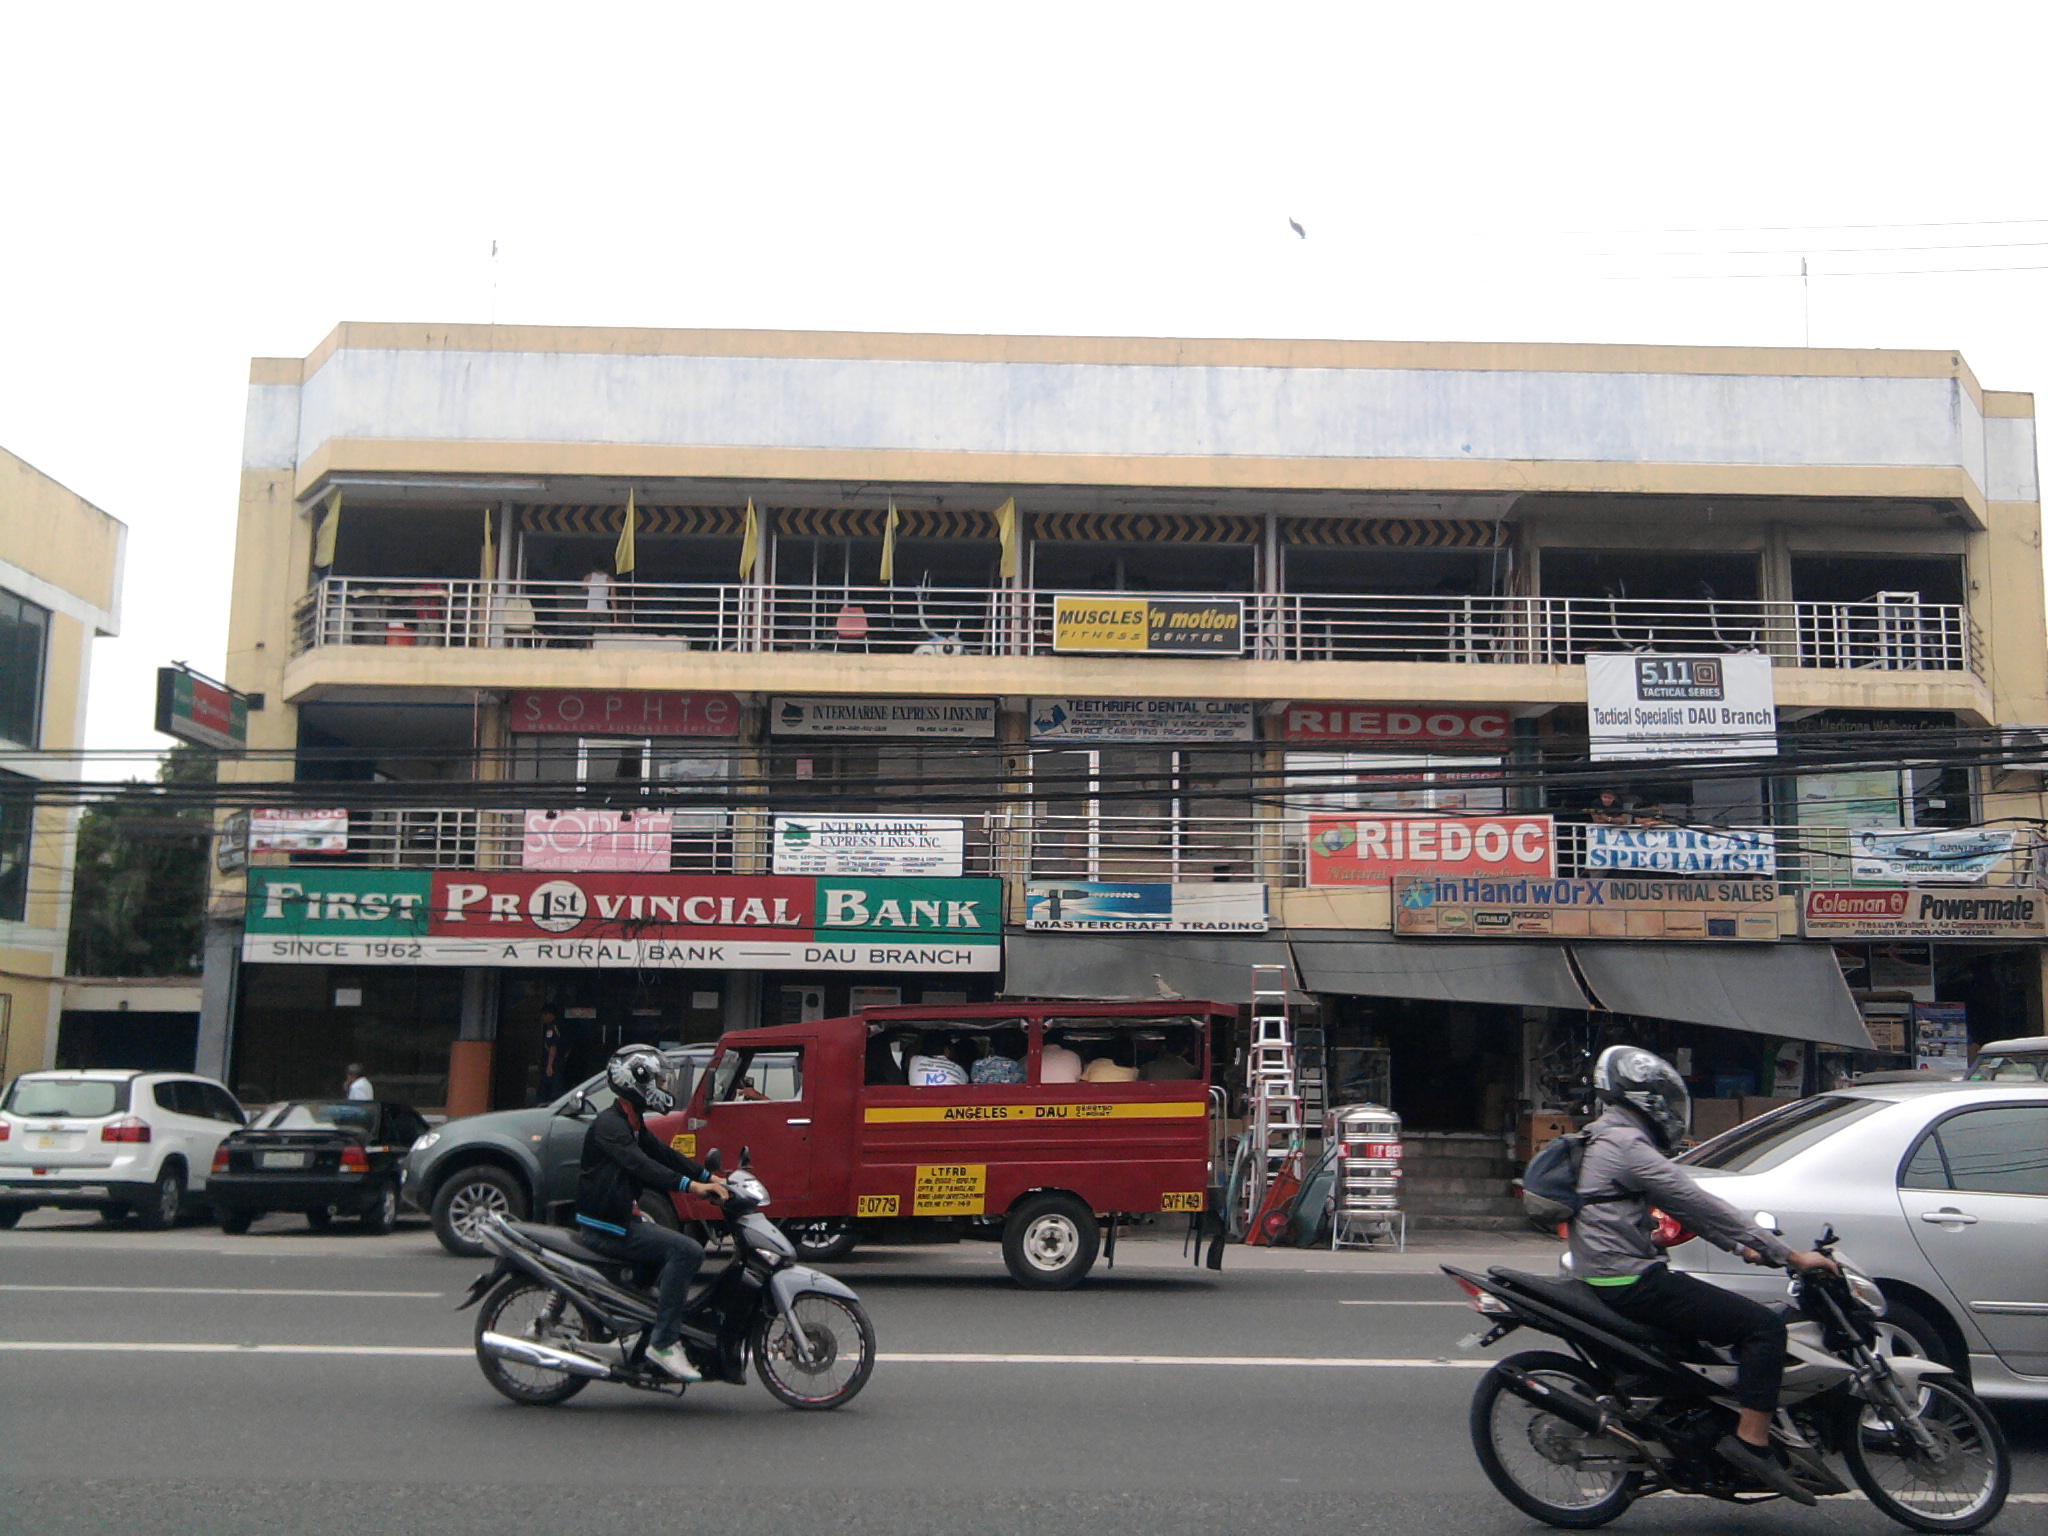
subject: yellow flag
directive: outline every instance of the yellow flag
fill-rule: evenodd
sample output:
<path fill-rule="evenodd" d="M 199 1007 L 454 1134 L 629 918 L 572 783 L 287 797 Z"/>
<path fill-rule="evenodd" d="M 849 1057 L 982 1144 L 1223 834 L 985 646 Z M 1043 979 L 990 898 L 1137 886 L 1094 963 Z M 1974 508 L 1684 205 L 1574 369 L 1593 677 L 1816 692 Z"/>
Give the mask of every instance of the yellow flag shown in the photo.
<path fill-rule="evenodd" d="M 622 531 L 615 549 L 614 560 L 615 574 L 623 576 L 632 572 L 635 567 L 635 550 L 636 512 L 634 492 L 630 487 Z"/>
<path fill-rule="evenodd" d="M 994 512 L 1001 548 L 999 575 L 1004 580 L 1015 579 L 1019 572 L 1019 548 L 1017 534 L 1017 512 L 1014 497 L 1006 499 Z"/>
<path fill-rule="evenodd" d="M 885 584 L 893 584 L 895 572 L 895 554 L 899 515 L 892 498 L 888 504 L 879 573 L 881 581 Z"/>
<path fill-rule="evenodd" d="M 748 498 L 746 506 L 743 541 L 739 565 L 739 576 L 742 581 L 748 581 L 752 579 L 758 559 L 760 538 L 758 518 L 752 499 Z"/>
<path fill-rule="evenodd" d="M 312 564 L 318 568 L 331 567 L 334 562 L 343 494 L 337 490 L 332 496 L 316 529 Z"/>
<path fill-rule="evenodd" d="M 480 564 L 481 580 L 488 582 L 496 578 L 497 559 L 494 535 L 493 511 L 485 508 Z"/>

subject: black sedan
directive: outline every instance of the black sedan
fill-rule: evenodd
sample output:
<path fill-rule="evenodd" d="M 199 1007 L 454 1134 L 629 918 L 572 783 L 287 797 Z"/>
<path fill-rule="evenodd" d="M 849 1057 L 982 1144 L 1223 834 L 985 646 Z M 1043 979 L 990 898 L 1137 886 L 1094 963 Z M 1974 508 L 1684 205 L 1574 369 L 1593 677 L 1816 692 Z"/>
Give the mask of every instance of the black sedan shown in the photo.
<path fill-rule="evenodd" d="M 303 1211 L 314 1229 L 326 1229 L 336 1214 L 357 1217 L 366 1233 L 389 1233 L 396 1222 L 405 1157 L 412 1143 L 429 1129 L 423 1118 L 408 1106 L 388 1101 L 291 1101 L 271 1106 L 247 1126 L 220 1141 L 205 1191 L 226 1234 L 244 1234 L 256 1217 L 272 1211 Z"/>

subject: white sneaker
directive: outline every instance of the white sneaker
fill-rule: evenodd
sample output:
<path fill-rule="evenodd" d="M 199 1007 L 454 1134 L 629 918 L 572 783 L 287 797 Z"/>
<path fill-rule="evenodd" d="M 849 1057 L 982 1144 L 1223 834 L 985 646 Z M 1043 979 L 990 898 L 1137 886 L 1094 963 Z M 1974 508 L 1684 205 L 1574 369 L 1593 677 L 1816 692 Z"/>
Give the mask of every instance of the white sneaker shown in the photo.
<path fill-rule="evenodd" d="M 684 1383 L 702 1382 L 702 1374 L 690 1363 L 682 1343 L 678 1341 L 668 1346 L 648 1348 L 645 1358 L 673 1378 Z"/>

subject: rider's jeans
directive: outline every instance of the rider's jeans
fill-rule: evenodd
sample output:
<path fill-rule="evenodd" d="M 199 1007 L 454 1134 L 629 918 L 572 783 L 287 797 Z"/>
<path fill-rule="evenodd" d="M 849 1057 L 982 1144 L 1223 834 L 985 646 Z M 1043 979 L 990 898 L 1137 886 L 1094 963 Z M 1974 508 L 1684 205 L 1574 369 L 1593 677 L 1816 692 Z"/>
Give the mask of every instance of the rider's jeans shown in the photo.
<path fill-rule="evenodd" d="M 661 1267 L 656 1289 L 658 1310 L 648 1344 L 659 1349 L 673 1343 L 680 1337 L 682 1316 L 690 1283 L 704 1260 L 704 1249 L 699 1242 L 642 1218 L 634 1222 L 623 1239 L 588 1227 L 580 1228 L 579 1239 L 587 1246 L 619 1262 Z"/>
<path fill-rule="evenodd" d="M 1742 1408 L 1767 1411 L 1776 1408 L 1787 1346 L 1785 1318 L 1759 1302 L 1683 1273 L 1674 1273 L 1661 1263 L 1650 1268 L 1630 1287 L 1599 1287 L 1602 1300 L 1629 1320 L 1734 1350 L 1737 1367 L 1736 1400 Z"/>

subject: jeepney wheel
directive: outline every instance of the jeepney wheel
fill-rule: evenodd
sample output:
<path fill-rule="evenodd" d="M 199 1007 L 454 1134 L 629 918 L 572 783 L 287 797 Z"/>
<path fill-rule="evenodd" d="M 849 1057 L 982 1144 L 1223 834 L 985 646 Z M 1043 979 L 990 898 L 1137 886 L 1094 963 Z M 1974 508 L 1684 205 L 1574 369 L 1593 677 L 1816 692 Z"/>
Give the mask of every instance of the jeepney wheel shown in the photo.
<path fill-rule="evenodd" d="M 1068 1289 L 1078 1284 L 1092 1268 L 1100 1245 L 1100 1223 L 1086 1204 L 1070 1194 L 1050 1193 L 1028 1197 L 1011 1212 L 1004 1230 L 1003 1253 L 1010 1276 L 1022 1287 L 1034 1289 Z"/>
<path fill-rule="evenodd" d="M 826 1218 L 793 1218 L 781 1223 L 781 1229 L 794 1248 L 799 1259 L 811 1263 L 826 1263 L 842 1259 L 852 1253 L 857 1245 L 858 1237 L 853 1222 Z"/>

